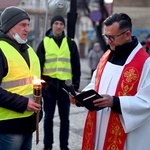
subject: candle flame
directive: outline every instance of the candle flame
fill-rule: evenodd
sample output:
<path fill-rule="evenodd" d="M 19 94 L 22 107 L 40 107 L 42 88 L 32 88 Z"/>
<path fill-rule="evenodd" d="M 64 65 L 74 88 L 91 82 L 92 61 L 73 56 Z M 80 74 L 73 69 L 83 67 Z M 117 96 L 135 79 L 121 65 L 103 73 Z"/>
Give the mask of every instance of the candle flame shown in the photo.
<path fill-rule="evenodd" d="M 33 79 L 33 81 L 32 81 L 34 85 L 42 85 L 40 84 L 45 82 L 46 81 L 42 80 L 36 76 L 34 76 Z"/>

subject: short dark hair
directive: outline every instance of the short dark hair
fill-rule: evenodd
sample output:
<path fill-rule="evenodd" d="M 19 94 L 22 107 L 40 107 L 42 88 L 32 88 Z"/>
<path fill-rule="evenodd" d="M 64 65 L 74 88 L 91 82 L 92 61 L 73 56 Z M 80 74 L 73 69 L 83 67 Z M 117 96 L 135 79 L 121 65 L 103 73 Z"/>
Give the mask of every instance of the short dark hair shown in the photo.
<path fill-rule="evenodd" d="M 112 15 L 105 19 L 104 24 L 104 25 L 109 26 L 113 24 L 114 22 L 118 22 L 119 24 L 119 28 L 120 30 L 125 29 L 130 29 L 128 30 L 132 31 L 132 23 L 131 19 L 127 14 L 123 13 L 113 13 Z"/>

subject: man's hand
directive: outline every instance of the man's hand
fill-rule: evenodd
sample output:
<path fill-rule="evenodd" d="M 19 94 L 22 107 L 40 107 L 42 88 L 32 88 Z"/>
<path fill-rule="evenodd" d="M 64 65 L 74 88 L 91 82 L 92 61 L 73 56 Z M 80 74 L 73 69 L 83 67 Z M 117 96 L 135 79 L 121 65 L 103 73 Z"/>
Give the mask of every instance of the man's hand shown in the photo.
<path fill-rule="evenodd" d="M 77 103 L 75 98 L 74 98 L 71 96 L 69 96 L 70 101 L 72 104 L 76 104 Z"/>
<path fill-rule="evenodd" d="M 27 110 L 32 111 L 37 111 L 41 110 L 41 105 L 35 102 L 34 100 L 30 99 L 28 101 Z"/>
<path fill-rule="evenodd" d="M 103 107 L 112 107 L 113 105 L 113 96 L 108 95 L 106 94 L 102 94 L 104 95 L 100 95 L 104 98 L 100 98 L 93 101 L 94 105 L 94 106 Z"/>
<path fill-rule="evenodd" d="M 76 104 L 77 102 L 75 98 L 69 95 L 70 102 L 73 104 Z M 76 92 L 76 95 L 81 94 L 78 92 Z"/>

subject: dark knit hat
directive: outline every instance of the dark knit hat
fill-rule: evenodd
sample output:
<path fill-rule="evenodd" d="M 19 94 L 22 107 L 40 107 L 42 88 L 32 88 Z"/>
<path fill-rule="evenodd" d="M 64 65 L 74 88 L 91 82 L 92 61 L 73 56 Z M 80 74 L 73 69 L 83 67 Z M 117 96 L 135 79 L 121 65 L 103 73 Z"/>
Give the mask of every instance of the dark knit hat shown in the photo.
<path fill-rule="evenodd" d="M 54 16 L 51 20 L 51 28 L 53 24 L 55 21 L 61 21 L 64 25 L 65 27 L 65 22 L 64 18 L 60 15 L 56 15 L 58 16 Z"/>
<path fill-rule="evenodd" d="M 30 22 L 30 18 L 27 12 L 26 12 L 22 9 L 17 7 L 11 6 L 9 7 L 8 7 L 1 13 L 0 20 L 1 24 L 1 28 L 4 33 L 6 33 L 14 26 L 19 22 L 25 19 L 28 19 Z"/>

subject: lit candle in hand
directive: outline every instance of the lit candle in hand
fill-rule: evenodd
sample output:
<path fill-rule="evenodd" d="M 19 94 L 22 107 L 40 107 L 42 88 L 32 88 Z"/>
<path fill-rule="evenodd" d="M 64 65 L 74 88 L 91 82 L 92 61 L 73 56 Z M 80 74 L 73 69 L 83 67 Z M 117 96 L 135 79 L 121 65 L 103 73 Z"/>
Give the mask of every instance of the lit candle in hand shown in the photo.
<path fill-rule="evenodd" d="M 35 76 L 34 75 L 33 84 L 33 94 L 35 102 L 40 104 L 40 103 L 42 96 L 42 84 L 40 84 L 46 81 L 40 79 Z M 39 124 L 38 126 L 39 122 L 39 111 L 37 111 L 36 114 L 36 144 L 40 143 L 39 142 Z"/>
<path fill-rule="evenodd" d="M 41 81 L 43 81 L 37 78 L 36 80 L 34 77 L 33 82 L 33 91 L 34 99 L 37 103 L 41 103 L 40 102 L 42 95 L 42 86 Z"/>

